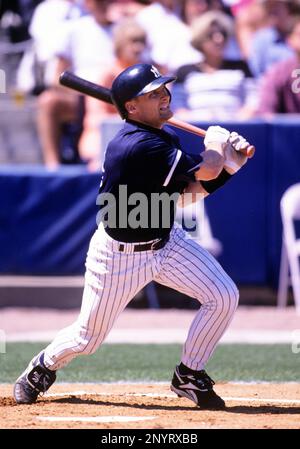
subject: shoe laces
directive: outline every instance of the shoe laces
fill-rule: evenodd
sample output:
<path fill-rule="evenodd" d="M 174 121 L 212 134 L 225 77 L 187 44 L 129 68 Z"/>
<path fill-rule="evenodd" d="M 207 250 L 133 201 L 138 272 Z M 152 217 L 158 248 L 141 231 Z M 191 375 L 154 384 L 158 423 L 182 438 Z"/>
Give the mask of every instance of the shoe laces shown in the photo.
<path fill-rule="evenodd" d="M 202 370 L 198 372 L 193 376 L 195 380 L 201 389 L 203 389 L 212 390 L 215 383 L 208 374 L 207 374 L 205 370 Z"/>

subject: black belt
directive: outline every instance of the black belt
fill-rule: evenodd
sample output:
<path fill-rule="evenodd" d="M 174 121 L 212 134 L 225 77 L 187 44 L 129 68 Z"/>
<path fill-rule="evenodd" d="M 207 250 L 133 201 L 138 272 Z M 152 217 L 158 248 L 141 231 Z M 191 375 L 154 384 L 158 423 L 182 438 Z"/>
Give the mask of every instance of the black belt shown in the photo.
<path fill-rule="evenodd" d="M 151 242 L 142 244 L 138 244 L 134 245 L 133 252 L 138 252 L 150 250 L 158 250 L 164 247 L 168 241 L 169 239 L 169 235 L 164 238 L 160 240 L 155 242 Z M 125 247 L 125 245 L 123 244 L 119 244 L 119 251 L 122 252 L 124 251 Z"/>

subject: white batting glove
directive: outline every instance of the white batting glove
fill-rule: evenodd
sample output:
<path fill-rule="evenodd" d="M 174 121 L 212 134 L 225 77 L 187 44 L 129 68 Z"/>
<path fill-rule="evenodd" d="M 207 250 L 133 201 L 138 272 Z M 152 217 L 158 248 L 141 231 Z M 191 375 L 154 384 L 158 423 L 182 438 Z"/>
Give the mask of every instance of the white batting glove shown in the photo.
<path fill-rule="evenodd" d="M 224 151 L 224 147 L 230 136 L 230 132 L 224 128 L 223 128 L 219 126 L 211 126 L 207 129 L 204 141 L 204 143 L 206 150 L 212 150 L 216 151 L 222 155 L 223 156 L 224 154 L 223 149 Z"/>
<path fill-rule="evenodd" d="M 233 147 L 236 151 L 240 151 L 245 149 L 250 145 L 249 142 L 242 136 L 237 134 L 239 133 L 236 132 L 231 132 L 229 137 L 229 141 Z"/>
<path fill-rule="evenodd" d="M 242 166 L 247 162 L 247 157 L 240 151 L 246 148 L 250 145 L 248 141 L 243 137 L 239 135 L 235 132 L 231 132 L 228 141 L 224 148 L 224 154 L 225 158 L 224 167 L 228 173 L 232 175 L 239 171 Z"/>

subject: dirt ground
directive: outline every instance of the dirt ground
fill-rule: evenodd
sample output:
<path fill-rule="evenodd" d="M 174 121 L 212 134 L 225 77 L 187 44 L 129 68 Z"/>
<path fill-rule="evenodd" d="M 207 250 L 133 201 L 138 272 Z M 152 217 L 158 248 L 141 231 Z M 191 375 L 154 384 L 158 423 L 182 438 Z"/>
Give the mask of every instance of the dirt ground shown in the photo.
<path fill-rule="evenodd" d="M 300 429 L 300 391 L 299 384 L 294 383 L 270 384 L 240 384 L 226 383 L 217 385 L 215 389 L 226 401 L 227 409 L 223 411 L 205 411 L 198 408 L 190 401 L 184 398 L 179 398 L 169 390 L 169 384 L 55 384 L 44 397 L 40 398 L 36 404 L 30 405 L 16 405 L 12 397 L 12 385 L 0 385 L 0 427 L 12 429 L 155 429 L 257 429 Z"/>

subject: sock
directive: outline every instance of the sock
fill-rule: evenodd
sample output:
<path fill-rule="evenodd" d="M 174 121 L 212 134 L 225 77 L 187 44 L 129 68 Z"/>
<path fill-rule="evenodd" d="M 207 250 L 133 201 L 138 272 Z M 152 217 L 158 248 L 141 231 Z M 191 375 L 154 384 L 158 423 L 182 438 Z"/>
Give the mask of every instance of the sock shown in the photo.
<path fill-rule="evenodd" d="M 183 375 L 194 374 L 195 372 L 195 371 L 189 368 L 181 362 L 179 366 L 179 372 Z"/>

